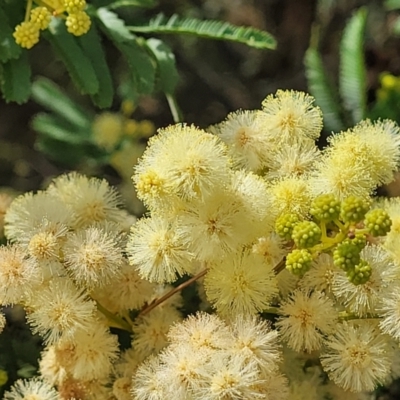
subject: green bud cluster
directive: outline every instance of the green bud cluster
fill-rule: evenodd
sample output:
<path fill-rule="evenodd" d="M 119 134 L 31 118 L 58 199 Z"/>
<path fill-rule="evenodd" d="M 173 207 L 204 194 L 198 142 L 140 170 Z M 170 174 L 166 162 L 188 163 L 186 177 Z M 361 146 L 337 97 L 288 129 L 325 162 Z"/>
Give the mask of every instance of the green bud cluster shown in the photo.
<path fill-rule="evenodd" d="M 370 203 L 365 199 L 354 196 L 350 196 L 342 201 L 340 213 L 340 218 L 343 222 L 356 223 L 361 222 L 368 211 L 370 207 Z"/>
<path fill-rule="evenodd" d="M 390 230 L 392 222 L 389 215 L 385 210 L 381 209 L 374 209 L 366 213 L 364 223 L 366 228 L 367 228 L 371 235 L 375 237 L 380 236 L 385 236 Z"/>
<path fill-rule="evenodd" d="M 350 282 L 351 282 L 355 285 L 357 285 L 364 284 L 368 282 L 372 273 L 372 269 L 368 262 L 364 260 L 360 260 L 359 264 L 356 265 L 353 269 L 349 270 L 346 274 Z"/>
<path fill-rule="evenodd" d="M 312 203 L 309 212 L 314 221 L 300 219 L 297 214 L 282 214 L 276 221 L 275 228 L 280 237 L 288 241 L 293 241 L 295 246 L 286 259 L 286 268 L 296 275 L 303 275 L 311 266 L 313 259 L 322 252 L 329 252 L 333 254 L 334 265 L 345 271 L 349 281 L 356 285 L 365 284 L 370 278 L 372 271 L 371 267 L 366 261 L 361 259 L 360 253 L 366 245 L 368 235 L 377 236 L 384 236 L 390 231 L 392 222 L 387 212 L 382 209 L 370 209 L 370 203 L 368 199 L 351 196 L 341 201 L 332 194 L 324 194 L 315 198 Z"/>
<path fill-rule="evenodd" d="M 295 214 L 282 214 L 276 221 L 275 226 L 275 230 L 278 235 L 283 239 L 288 240 L 288 241 L 292 239 L 292 235 L 293 229 L 296 224 L 300 222 L 300 221 L 299 217 Z"/>
<path fill-rule="evenodd" d="M 335 220 L 339 217 L 341 209 L 340 201 L 332 194 L 324 194 L 315 198 L 311 204 L 310 213 L 317 221 L 326 222 L 330 222 Z"/>
<path fill-rule="evenodd" d="M 309 250 L 305 249 L 295 249 L 287 255 L 286 262 L 286 267 L 289 271 L 295 275 L 302 275 L 308 271 L 311 267 L 313 259 L 312 255 Z"/>
<path fill-rule="evenodd" d="M 354 244 L 351 240 L 347 239 L 337 245 L 333 253 L 333 259 L 334 265 L 344 270 L 345 271 L 349 271 L 353 269 L 360 261 L 360 250 L 358 246 Z"/>
<path fill-rule="evenodd" d="M 322 231 L 317 224 L 311 221 L 303 221 L 298 223 L 294 226 L 292 234 L 292 238 L 297 247 L 301 249 L 310 248 L 319 243 L 322 235 Z"/>
<path fill-rule="evenodd" d="M 359 248 L 360 251 L 365 247 L 367 243 L 367 239 L 365 234 L 361 233 L 356 233 L 355 232 L 354 237 L 349 237 L 349 241 L 358 248 Z"/>

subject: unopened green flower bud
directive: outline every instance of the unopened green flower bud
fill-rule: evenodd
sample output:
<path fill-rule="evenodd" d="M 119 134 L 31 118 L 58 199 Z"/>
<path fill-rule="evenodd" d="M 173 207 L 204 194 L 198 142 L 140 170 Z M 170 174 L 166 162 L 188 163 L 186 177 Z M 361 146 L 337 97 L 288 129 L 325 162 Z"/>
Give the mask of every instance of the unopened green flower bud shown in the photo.
<path fill-rule="evenodd" d="M 315 198 L 311 204 L 310 213 L 316 220 L 323 222 L 329 222 L 333 221 L 339 217 L 340 213 L 340 201 L 332 194 L 324 194 Z"/>
<path fill-rule="evenodd" d="M 356 223 L 361 222 L 368 211 L 370 206 L 370 202 L 365 199 L 354 196 L 350 196 L 342 201 L 340 214 L 340 218 L 343 222 Z"/>
<path fill-rule="evenodd" d="M 348 270 L 346 274 L 350 282 L 356 285 L 364 284 L 368 282 L 372 273 L 372 269 L 368 262 L 364 260 L 360 260 L 359 264 L 358 264 L 352 269 Z"/>
<path fill-rule="evenodd" d="M 371 235 L 375 237 L 378 236 L 385 236 L 390 230 L 392 223 L 390 217 L 386 211 L 382 209 L 373 209 L 366 214 L 364 222 L 365 226 L 369 231 Z"/>
<path fill-rule="evenodd" d="M 288 241 L 291 240 L 293 229 L 296 224 L 301 221 L 300 220 L 299 218 L 296 214 L 292 214 L 288 213 L 290 214 L 282 214 L 276 221 L 275 226 L 275 230 L 278 235 L 282 238 Z"/>
<path fill-rule="evenodd" d="M 322 234 L 321 230 L 317 224 L 311 221 L 303 221 L 298 223 L 294 226 L 292 234 L 292 238 L 298 248 L 310 248 L 319 243 Z"/>
<path fill-rule="evenodd" d="M 287 255 L 286 262 L 286 267 L 289 271 L 295 275 L 302 275 L 308 271 L 311 267 L 313 259 L 311 254 L 308 250 L 304 249 L 295 249 Z"/>

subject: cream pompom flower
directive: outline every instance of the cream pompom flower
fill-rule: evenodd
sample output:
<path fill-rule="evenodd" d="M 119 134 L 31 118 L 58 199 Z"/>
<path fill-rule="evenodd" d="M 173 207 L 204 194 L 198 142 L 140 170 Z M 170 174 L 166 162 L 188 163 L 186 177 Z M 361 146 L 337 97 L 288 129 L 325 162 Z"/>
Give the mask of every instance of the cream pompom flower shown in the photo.
<path fill-rule="evenodd" d="M 240 253 L 235 253 L 212 264 L 204 280 L 205 289 L 207 298 L 221 315 L 252 314 L 265 310 L 269 305 L 271 301 L 278 293 L 276 278 L 271 268 L 266 265 L 261 257 L 248 251 Z"/>
<path fill-rule="evenodd" d="M 7 210 L 5 217 L 5 234 L 10 241 L 20 243 L 27 247 L 35 234 L 46 234 L 51 241 L 50 237 L 56 238 L 65 235 L 67 228 L 71 226 L 74 216 L 71 210 L 55 196 L 53 196 L 46 191 L 40 191 L 34 194 L 30 192 L 15 198 Z"/>
<path fill-rule="evenodd" d="M 295 213 L 301 216 L 306 216 L 309 211 L 311 200 L 310 184 L 308 180 L 303 177 L 291 176 L 271 182 L 269 188 L 269 193 L 271 197 L 271 207 L 270 211 L 273 215 L 278 216 L 284 213 Z"/>
<path fill-rule="evenodd" d="M 306 93 L 292 90 L 278 90 L 275 95 L 270 95 L 266 97 L 262 103 L 262 111 L 258 115 L 259 123 L 262 128 L 267 131 L 268 135 L 278 142 L 295 143 L 310 140 L 316 140 L 321 133 L 323 122 L 321 109 L 314 105 L 314 98 Z"/>
<path fill-rule="evenodd" d="M 350 130 L 340 134 L 332 136 L 330 140 L 330 147 L 328 151 L 337 154 L 341 153 L 356 160 L 363 166 L 365 171 L 370 175 L 375 186 L 390 183 L 393 179 L 394 172 L 397 171 L 400 160 L 400 129 L 394 121 L 387 120 L 372 122 L 369 120 L 363 120 Z"/>
<path fill-rule="evenodd" d="M 269 143 L 268 138 L 264 131 L 257 123 L 257 111 L 240 110 L 242 111 L 233 112 L 229 114 L 224 121 L 216 125 L 210 127 L 209 131 L 220 137 L 222 141 L 226 143 L 235 166 L 253 171 L 257 171 L 264 167 L 267 159 L 267 155 L 270 151 L 271 144 Z"/>
<path fill-rule="evenodd" d="M 273 221 L 270 211 L 272 206 L 267 184 L 265 180 L 259 176 L 251 172 L 247 172 L 244 170 L 234 171 L 232 178 L 231 190 L 245 209 L 245 213 L 252 227 L 254 238 L 257 234 L 262 235 L 272 231 Z"/>
<path fill-rule="evenodd" d="M 333 332 L 335 328 L 337 320 L 337 313 L 333 306 L 333 302 L 322 293 L 317 291 L 311 293 L 306 291 L 296 290 L 293 294 L 287 301 L 282 304 L 279 310 L 280 318 L 276 325 L 279 330 L 282 340 L 288 343 L 289 347 L 298 352 L 303 351 L 310 352 L 320 349 L 323 343 L 324 336 Z"/>
<path fill-rule="evenodd" d="M 278 370 L 278 366 L 282 356 L 278 340 L 278 330 L 272 330 L 270 324 L 266 321 L 254 316 L 237 315 L 230 325 L 234 338 L 230 351 L 236 354 L 240 354 L 256 361 L 260 370 L 266 375 Z"/>
<path fill-rule="evenodd" d="M 140 309 L 145 303 L 150 301 L 149 296 L 152 292 L 155 285 L 146 280 L 141 278 L 137 270 L 130 265 L 124 259 L 120 272 L 115 276 L 114 276 L 109 284 L 95 290 L 90 294 L 95 298 L 108 310 L 112 312 L 119 313 L 128 310 Z M 114 290 L 116 286 L 119 290 Z"/>
<path fill-rule="evenodd" d="M 216 352 L 200 371 L 200 375 L 198 383 L 193 389 L 193 397 L 197 399 L 218 400 L 222 399 L 243 400 L 252 400 L 266 398 L 258 392 L 257 386 L 263 383 L 255 360 L 248 360 L 247 357 L 238 354 L 234 355 L 221 354 Z"/>
<path fill-rule="evenodd" d="M 119 209 L 121 202 L 120 197 L 115 189 L 111 187 L 105 179 L 89 178 L 75 172 L 67 174 L 55 178 L 46 191 L 54 196 L 68 207 L 72 213 L 73 219 L 71 224 L 74 229 L 86 227 L 94 223 L 106 221 L 113 222 L 120 222 L 121 216 Z"/>
<path fill-rule="evenodd" d="M 332 287 L 334 283 L 336 274 L 340 273 L 340 269 L 334 265 L 332 255 L 324 253 L 321 253 L 318 257 L 313 263 L 312 268 L 308 271 L 307 271 L 303 277 L 299 282 L 301 287 L 306 288 L 310 290 L 317 290 L 325 293 L 326 294 L 332 294 Z"/>
<path fill-rule="evenodd" d="M 63 246 L 65 266 L 70 275 L 79 286 L 90 289 L 103 286 L 110 282 L 114 277 L 119 275 L 124 260 L 122 252 L 122 244 L 121 235 L 116 226 L 112 224 L 107 224 L 103 226 L 99 224 L 87 227 L 88 228 L 72 232 L 67 236 L 65 245 Z"/>
<path fill-rule="evenodd" d="M 39 333 L 45 340 L 46 344 L 53 344 L 62 339 L 73 341 L 78 330 L 90 329 L 92 325 L 97 323 L 96 314 L 96 307 L 94 302 L 90 300 L 86 294 L 80 290 L 78 290 L 69 278 L 54 278 L 47 287 L 42 287 L 40 291 L 36 292 L 32 300 L 32 304 L 33 310 L 28 314 L 27 319 L 34 333 Z"/>
<path fill-rule="evenodd" d="M 267 172 L 265 176 L 267 180 L 280 179 L 291 176 L 300 176 L 308 173 L 312 171 L 315 164 L 319 158 L 321 153 L 316 145 L 312 142 L 300 142 L 302 143 L 288 144 L 283 144 L 276 149 L 270 154 L 268 155 L 269 159 L 267 166 Z"/>
<path fill-rule="evenodd" d="M 155 356 L 149 356 L 145 362 L 140 365 L 133 377 L 132 392 L 131 392 L 135 400 L 164 400 L 168 398 L 167 395 L 169 383 L 166 379 L 165 368 L 160 362 L 159 358 Z"/>
<path fill-rule="evenodd" d="M 321 356 L 321 363 L 324 369 L 335 383 L 342 388 L 353 392 L 370 391 L 374 390 L 379 384 L 384 382 L 390 372 L 391 360 L 388 338 L 380 333 L 375 324 L 367 321 L 361 321 L 359 324 L 343 322 L 334 335 L 330 336 L 326 342 L 326 348 Z"/>
<path fill-rule="evenodd" d="M 254 240 L 253 226 L 252 223 L 253 219 L 251 214 L 237 195 L 231 190 L 216 190 L 213 194 L 201 201 L 196 201 L 189 205 L 185 211 L 180 214 L 177 223 L 177 231 L 184 239 L 185 243 L 190 251 L 201 261 L 210 261 L 221 258 L 230 253 L 235 252 L 243 245 L 250 241 Z"/>
<path fill-rule="evenodd" d="M 137 318 L 132 328 L 134 336 L 132 342 L 132 347 L 135 348 L 138 355 L 144 358 L 154 353 L 157 353 L 168 344 L 167 338 L 167 334 L 171 326 L 182 319 L 181 315 L 174 307 L 166 307 L 162 308 L 156 308 L 149 313 Z"/>
<path fill-rule="evenodd" d="M 22 301 L 26 301 L 29 296 L 35 291 L 36 287 L 40 285 L 42 276 L 41 277 L 41 272 L 35 260 L 27 256 L 26 252 L 17 245 L 10 245 L 8 246 L 0 246 L 0 303 L 3 305 L 12 304 L 16 304 Z"/>
<path fill-rule="evenodd" d="M 168 333 L 168 338 L 173 348 L 178 347 L 183 343 L 191 348 L 191 352 L 195 352 L 206 349 L 210 351 L 218 349 L 227 348 L 232 345 L 232 341 L 233 337 L 227 325 L 216 315 L 199 312 L 195 316 L 191 315 L 183 321 L 175 324 L 171 328 Z"/>
<path fill-rule="evenodd" d="M 139 161 L 139 165 L 133 178 L 141 194 L 144 199 L 152 192 L 158 197 L 162 196 L 163 192 L 185 200 L 200 198 L 229 181 L 230 163 L 225 145 L 215 136 L 193 126 L 179 125 L 174 125 L 159 131 L 158 135 L 152 138 L 147 149 Z M 143 175 L 148 176 L 149 185 L 143 186 Z M 149 182 L 149 171 L 154 177 Z"/>
<path fill-rule="evenodd" d="M 49 384 L 45 382 L 38 378 L 34 378 L 29 380 L 17 380 L 12 386 L 10 391 L 5 391 L 3 399 L 6 400 L 30 400 L 28 399 L 37 400 L 59 400 L 59 395 L 57 391 Z"/>
<path fill-rule="evenodd" d="M 92 324 L 89 329 L 81 329 L 76 332 L 74 344 L 63 341 L 56 345 L 62 350 L 64 346 L 70 354 L 69 360 L 65 360 L 66 364 L 66 369 L 73 378 L 82 381 L 87 381 L 107 379 L 112 371 L 113 363 L 117 360 L 119 352 L 117 335 L 111 334 L 108 329 L 100 324 Z"/>
<path fill-rule="evenodd" d="M 384 295 L 382 300 L 382 304 L 379 309 L 379 313 L 382 317 L 380 323 L 380 327 L 383 332 L 390 335 L 396 340 L 400 340 L 400 285 L 397 281 L 396 284 L 390 287 L 390 293 Z"/>
<path fill-rule="evenodd" d="M 319 161 L 315 164 L 315 169 L 310 176 L 310 186 L 313 196 L 317 196 L 322 194 L 331 193 L 341 200 L 353 195 L 362 198 L 368 198 L 376 186 L 371 176 L 365 168 L 363 164 L 358 161 L 353 155 L 339 152 L 333 158 L 328 153 L 324 153 Z"/>
<path fill-rule="evenodd" d="M 332 136 L 329 140 L 330 146 L 326 148 L 321 159 L 317 164 L 311 181 L 314 194 L 332 193 L 341 199 L 354 195 L 360 197 L 368 197 L 378 185 L 390 183 L 393 179 L 393 174 L 397 169 L 400 159 L 400 152 L 399 147 L 400 141 L 399 128 L 393 121 L 380 121 L 373 123 L 369 119 L 361 122 L 353 128 Z"/>
<path fill-rule="evenodd" d="M 192 260 L 193 256 L 188 250 L 184 243 L 184 236 L 177 227 L 175 223 L 158 216 L 151 216 L 153 217 L 140 219 L 131 229 L 131 231 L 126 249 L 130 263 L 137 269 L 141 277 L 152 282 L 164 283 L 176 281 L 177 277 L 193 271 Z"/>

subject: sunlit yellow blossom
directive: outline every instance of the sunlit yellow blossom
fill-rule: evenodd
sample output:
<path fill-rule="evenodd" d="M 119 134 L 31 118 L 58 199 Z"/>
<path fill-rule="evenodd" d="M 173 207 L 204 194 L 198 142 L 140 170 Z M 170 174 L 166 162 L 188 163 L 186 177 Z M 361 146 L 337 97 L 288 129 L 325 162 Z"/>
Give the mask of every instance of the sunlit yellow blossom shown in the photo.
<path fill-rule="evenodd" d="M 56 390 L 52 386 L 38 378 L 34 378 L 30 380 L 17 380 L 12 386 L 10 391 L 6 391 L 3 398 L 5 400 L 58 400 L 59 396 Z"/>
<path fill-rule="evenodd" d="M 249 314 L 254 314 L 267 308 L 271 300 L 277 293 L 276 279 L 271 269 L 268 268 L 261 257 L 253 253 L 244 251 L 246 252 L 231 255 L 213 263 L 205 278 L 204 283 L 207 297 L 220 314 L 224 315 Z"/>
<path fill-rule="evenodd" d="M 294 213 L 304 217 L 309 211 L 311 201 L 310 186 L 309 182 L 305 179 L 300 177 L 288 177 L 283 179 L 277 180 L 271 183 L 269 190 L 270 190 L 271 201 L 272 207 L 271 211 L 277 216 L 286 213 Z"/>
<path fill-rule="evenodd" d="M 221 123 L 210 127 L 209 130 L 220 137 L 227 145 L 234 163 L 238 167 L 253 171 L 258 171 L 265 165 L 271 146 L 265 133 L 256 123 L 257 111 L 238 111 L 229 114 L 225 120 Z"/>
<path fill-rule="evenodd" d="M 40 292 L 36 293 L 33 300 L 33 311 L 29 314 L 27 318 L 35 333 L 42 335 L 48 344 L 53 344 L 61 339 L 73 340 L 77 331 L 83 329 L 89 329 L 92 324 L 96 322 L 95 310 L 96 311 L 95 303 L 89 299 L 85 293 L 77 289 L 68 278 L 59 278 L 51 281 L 47 288 L 42 288 Z"/>
<path fill-rule="evenodd" d="M 80 228 L 88 226 L 96 222 L 109 221 L 116 222 L 120 222 L 121 216 L 119 212 L 119 207 L 121 203 L 120 197 L 116 190 L 104 179 L 90 178 L 74 172 L 68 174 L 62 175 L 53 180 L 47 191 L 47 192 L 61 201 L 69 208 L 73 218 L 71 225 L 75 228 Z"/>
<path fill-rule="evenodd" d="M 278 90 L 275 95 L 269 95 L 262 103 L 262 111 L 258 115 L 260 125 L 271 137 L 280 142 L 286 142 L 293 143 L 310 140 L 314 140 L 318 138 L 322 129 L 322 113 L 319 107 L 315 106 L 313 97 L 303 92 L 288 90 Z"/>
<path fill-rule="evenodd" d="M 107 285 L 115 276 L 119 275 L 123 262 L 122 246 L 120 233 L 115 226 L 111 224 L 103 228 L 100 226 L 93 226 L 71 233 L 67 236 L 64 248 L 64 259 L 67 269 L 71 276 L 80 287 L 92 288 Z"/>
<path fill-rule="evenodd" d="M 189 273 L 194 269 L 191 261 L 193 257 L 184 244 L 184 239 L 174 223 L 158 217 L 140 219 L 132 228 L 127 246 L 127 250 L 129 261 L 139 272 L 142 277 L 152 282 L 156 282 L 161 283 L 174 281 L 177 277 Z"/>

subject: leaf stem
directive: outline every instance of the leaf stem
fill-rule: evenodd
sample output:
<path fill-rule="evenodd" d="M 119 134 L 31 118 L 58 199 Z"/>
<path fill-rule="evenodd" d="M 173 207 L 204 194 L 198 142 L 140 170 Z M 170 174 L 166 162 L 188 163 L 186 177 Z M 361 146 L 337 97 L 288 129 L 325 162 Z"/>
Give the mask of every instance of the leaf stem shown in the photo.
<path fill-rule="evenodd" d="M 30 17 L 30 15 L 32 7 L 32 0 L 27 0 L 27 6 L 26 8 L 24 21 L 26 22 L 29 21 Z"/>
<path fill-rule="evenodd" d="M 180 292 L 182 290 L 205 275 L 209 269 L 205 268 L 200 272 L 196 275 L 174 288 L 163 296 L 157 299 L 156 299 L 152 302 L 144 307 L 139 314 L 138 317 L 145 315 L 148 313 L 160 304 L 166 301 L 167 300 L 176 293 Z"/>
<path fill-rule="evenodd" d="M 165 93 L 171 112 L 174 122 L 177 123 L 182 122 L 182 116 L 179 108 L 175 98 L 172 94 L 166 93 Z"/>
<path fill-rule="evenodd" d="M 284 257 L 273 269 L 274 274 L 277 275 L 285 269 L 286 259 L 286 257 Z"/>

